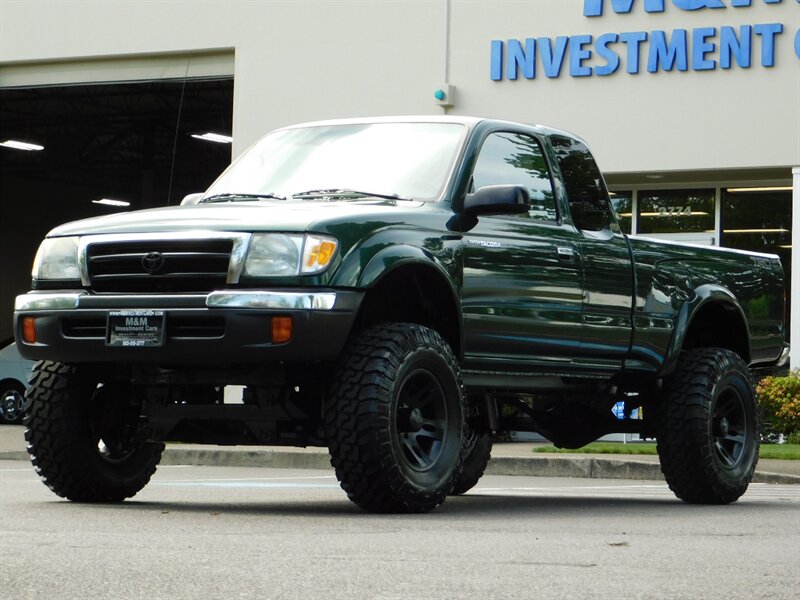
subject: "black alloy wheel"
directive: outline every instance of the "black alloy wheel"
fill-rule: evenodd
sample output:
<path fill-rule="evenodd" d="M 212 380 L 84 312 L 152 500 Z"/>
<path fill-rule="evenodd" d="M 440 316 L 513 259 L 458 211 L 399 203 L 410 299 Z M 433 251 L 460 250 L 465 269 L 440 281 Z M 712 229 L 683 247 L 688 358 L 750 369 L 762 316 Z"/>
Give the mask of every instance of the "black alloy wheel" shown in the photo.
<path fill-rule="evenodd" d="M 741 393 L 735 386 L 728 386 L 719 396 L 714 399 L 711 424 L 713 442 L 717 457 L 723 467 L 732 468 L 741 460 L 745 454 L 748 433 L 747 429 L 748 421 Z"/>
<path fill-rule="evenodd" d="M 447 422 L 447 406 L 444 391 L 433 373 L 425 369 L 418 369 L 406 377 L 398 394 L 398 405 L 396 423 L 396 432 L 403 449 L 403 457 L 407 467 L 417 471 L 425 471 L 435 464 L 442 452 Z"/>

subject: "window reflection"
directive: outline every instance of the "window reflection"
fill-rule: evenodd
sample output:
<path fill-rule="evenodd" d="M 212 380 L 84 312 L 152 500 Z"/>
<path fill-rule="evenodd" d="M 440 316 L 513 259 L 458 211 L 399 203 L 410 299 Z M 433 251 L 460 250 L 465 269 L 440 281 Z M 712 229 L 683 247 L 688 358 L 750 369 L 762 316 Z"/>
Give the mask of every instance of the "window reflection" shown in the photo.
<path fill-rule="evenodd" d="M 314 189 L 356 189 L 420 200 L 436 200 L 442 191 L 455 160 L 458 149 L 466 134 L 466 128 L 460 124 L 444 123 L 365 123 L 291 128 L 274 132 L 266 136 L 234 163 L 208 190 L 207 195 L 230 193 L 278 194 L 286 196 Z"/>
<path fill-rule="evenodd" d="M 559 135 L 553 135 L 550 139 L 556 154 L 565 185 L 573 221 L 579 229 L 594 231 L 598 231 L 611 226 L 613 217 L 609 205 L 609 198 L 602 176 L 596 163 L 587 146 L 579 140 Z"/>
<path fill-rule="evenodd" d="M 786 279 L 786 289 L 791 291 L 792 221 L 792 191 L 782 191 L 730 192 L 723 189 L 722 200 L 722 229 L 721 246 L 730 248 L 776 254 L 780 257 Z M 787 321 L 789 317 L 789 303 L 787 303 Z"/>
<path fill-rule="evenodd" d="M 616 214 L 619 225 L 622 231 L 627 234 L 632 234 L 632 228 L 633 192 L 630 190 L 610 192 L 612 206 Z"/>
<path fill-rule="evenodd" d="M 715 232 L 714 208 L 716 193 L 714 189 L 686 189 L 682 190 L 648 190 L 639 192 L 638 233 L 666 233 Z"/>
<path fill-rule="evenodd" d="M 557 215 L 550 173 L 539 142 L 534 137 L 508 132 L 490 134 L 483 143 L 473 174 L 471 191 L 490 185 L 519 185 L 528 188 L 531 198 L 531 208 L 528 214 L 530 218 L 552 221 L 557 220 Z"/>

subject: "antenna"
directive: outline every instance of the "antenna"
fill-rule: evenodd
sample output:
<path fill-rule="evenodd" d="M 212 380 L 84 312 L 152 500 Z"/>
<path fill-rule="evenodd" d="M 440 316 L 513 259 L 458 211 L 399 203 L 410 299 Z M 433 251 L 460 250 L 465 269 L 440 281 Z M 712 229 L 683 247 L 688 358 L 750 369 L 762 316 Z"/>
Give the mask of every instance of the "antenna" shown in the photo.
<path fill-rule="evenodd" d="M 167 201 L 167 206 L 171 205 L 171 196 L 174 173 L 177 145 L 179 133 L 181 116 L 186 84 L 188 78 L 188 74 L 192 56 L 191 50 L 187 60 L 187 64 L 181 90 L 174 140 L 169 182 Z"/>

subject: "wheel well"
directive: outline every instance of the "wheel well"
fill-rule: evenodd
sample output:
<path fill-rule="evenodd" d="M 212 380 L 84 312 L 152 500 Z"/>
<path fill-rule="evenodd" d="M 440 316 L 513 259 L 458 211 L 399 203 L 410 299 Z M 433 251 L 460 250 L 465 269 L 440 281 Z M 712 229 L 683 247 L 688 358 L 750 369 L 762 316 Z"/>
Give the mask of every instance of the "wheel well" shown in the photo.
<path fill-rule="evenodd" d="M 379 324 L 397 322 L 413 322 L 437 331 L 450 346 L 457 358 L 461 356 L 461 331 L 458 307 L 451 288 L 442 275 L 432 268 L 419 265 L 409 265 L 395 269 L 381 278 L 369 289 L 361 306 L 354 330 L 355 333 Z"/>
<path fill-rule="evenodd" d="M 681 349 L 688 350 L 704 347 L 717 347 L 724 348 L 734 351 L 746 362 L 750 362 L 750 355 L 748 330 L 743 318 L 735 306 L 721 302 L 710 302 L 701 307 L 692 318 Z"/>

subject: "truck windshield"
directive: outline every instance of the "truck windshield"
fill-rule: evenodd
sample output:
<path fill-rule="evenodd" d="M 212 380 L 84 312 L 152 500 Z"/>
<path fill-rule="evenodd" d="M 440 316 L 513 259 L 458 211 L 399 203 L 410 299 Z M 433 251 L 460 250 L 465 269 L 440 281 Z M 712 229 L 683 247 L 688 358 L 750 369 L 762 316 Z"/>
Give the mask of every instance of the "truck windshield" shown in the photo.
<path fill-rule="evenodd" d="M 326 196 L 309 194 L 308 190 L 369 190 L 377 195 L 426 201 L 436 200 L 440 197 L 456 158 L 458 150 L 466 135 L 466 126 L 454 123 L 424 123 L 405 122 L 326 125 L 286 129 L 270 133 L 253 146 L 228 168 L 207 191 L 204 197 L 228 195 L 266 195 L 290 198 L 294 195 L 307 200 Z"/>

